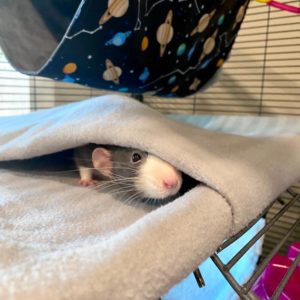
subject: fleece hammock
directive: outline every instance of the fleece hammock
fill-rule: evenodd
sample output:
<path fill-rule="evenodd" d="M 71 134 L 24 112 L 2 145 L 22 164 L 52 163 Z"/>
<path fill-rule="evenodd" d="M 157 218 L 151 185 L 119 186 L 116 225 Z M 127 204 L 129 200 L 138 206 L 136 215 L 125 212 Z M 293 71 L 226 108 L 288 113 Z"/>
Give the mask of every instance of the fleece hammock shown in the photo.
<path fill-rule="evenodd" d="M 77 186 L 78 178 L 65 179 L 58 173 L 51 176 L 41 176 L 27 172 L 0 169 L 0 248 L 0 299 L 7 299 L 107 299 L 156 299 L 189 274 L 227 238 L 242 229 L 282 192 L 300 178 L 300 135 L 270 137 L 249 137 L 213 132 L 170 119 L 140 103 L 121 96 L 105 96 L 22 116 L 4 117 L 0 119 L 0 161 L 22 160 L 52 153 L 92 142 L 99 144 L 114 144 L 142 149 L 161 157 L 201 183 L 182 196 L 163 206 L 129 205 L 108 193 L 103 193 Z"/>
<path fill-rule="evenodd" d="M 48 77 L 61 81 L 72 82 L 96 88 L 141 94 L 145 93 L 173 97 L 184 96 L 194 93 L 203 87 L 223 64 L 228 56 L 245 15 L 249 0 L 181 0 L 75 0 L 71 1 L 53 0 L 38 1 L 34 0 L 16 0 L 12 1 L 0 0 L 0 45 L 13 66 L 18 70 L 26 74 Z"/>

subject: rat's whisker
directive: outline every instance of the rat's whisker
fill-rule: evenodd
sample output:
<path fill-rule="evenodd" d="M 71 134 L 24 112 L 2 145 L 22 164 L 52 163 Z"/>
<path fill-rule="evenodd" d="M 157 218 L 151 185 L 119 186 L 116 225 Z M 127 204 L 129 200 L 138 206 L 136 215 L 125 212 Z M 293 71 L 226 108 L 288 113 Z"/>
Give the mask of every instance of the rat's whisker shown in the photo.
<path fill-rule="evenodd" d="M 129 191 L 135 191 L 134 186 L 133 188 L 132 184 L 128 184 L 124 185 L 126 184 L 121 185 L 116 182 L 115 182 L 112 184 L 110 183 L 99 185 L 98 186 L 99 189 L 97 190 L 103 190 L 104 188 L 108 188 L 115 187 L 119 189 L 117 190 L 126 191 L 124 190 Z"/>
<path fill-rule="evenodd" d="M 113 187 L 117 185 L 115 184 L 117 183 L 111 182 L 107 183 L 103 183 L 97 184 L 91 187 L 96 189 L 97 189 L 97 190 L 105 188 Z"/>
<path fill-rule="evenodd" d="M 79 169 L 70 169 L 72 170 L 67 170 L 51 171 L 33 171 L 34 174 L 43 175 L 61 174 L 68 173 L 74 173 L 79 172 Z"/>
<path fill-rule="evenodd" d="M 121 184 L 124 183 L 131 183 L 131 186 L 134 182 L 132 179 L 128 178 L 115 178 L 115 181 Z"/>
<path fill-rule="evenodd" d="M 138 178 L 138 176 L 125 176 L 118 174 L 113 174 L 113 177 L 123 179 L 127 179 L 133 181 L 133 180 L 137 180 Z"/>
<path fill-rule="evenodd" d="M 127 204 L 131 204 L 134 200 L 135 201 L 140 198 L 142 198 L 141 195 L 142 197 L 142 193 L 140 192 L 136 192 L 136 193 L 132 195 L 128 198 L 125 200 L 126 205 Z"/>
<path fill-rule="evenodd" d="M 113 181 L 105 181 L 107 182 L 102 181 L 98 183 L 96 183 L 96 184 L 89 187 L 90 190 L 95 190 L 100 191 L 109 190 L 110 188 L 114 188 L 118 186 L 119 186 L 117 182 Z"/>

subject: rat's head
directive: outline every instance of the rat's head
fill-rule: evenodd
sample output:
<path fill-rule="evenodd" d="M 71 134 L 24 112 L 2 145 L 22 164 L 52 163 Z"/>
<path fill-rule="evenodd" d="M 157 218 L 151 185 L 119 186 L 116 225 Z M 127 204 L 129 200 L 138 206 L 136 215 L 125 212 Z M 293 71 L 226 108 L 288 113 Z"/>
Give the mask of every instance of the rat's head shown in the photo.
<path fill-rule="evenodd" d="M 100 173 L 107 177 L 116 181 L 121 186 L 131 192 L 139 192 L 142 198 L 159 199 L 164 199 L 174 195 L 181 189 L 182 179 L 181 172 L 165 161 L 144 151 L 134 149 L 118 147 L 106 148 L 99 147 L 99 148 L 94 149 L 92 156 L 93 165 Z"/>

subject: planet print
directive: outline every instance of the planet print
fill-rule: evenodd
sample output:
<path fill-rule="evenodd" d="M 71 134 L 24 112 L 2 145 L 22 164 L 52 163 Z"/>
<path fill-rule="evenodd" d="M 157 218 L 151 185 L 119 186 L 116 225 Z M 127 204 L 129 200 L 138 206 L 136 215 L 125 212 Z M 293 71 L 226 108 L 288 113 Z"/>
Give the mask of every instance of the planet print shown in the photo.
<path fill-rule="evenodd" d="M 202 33 L 208 26 L 210 21 L 214 14 L 215 14 L 216 10 L 214 10 L 209 13 L 203 15 L 199 20 L 197 25 L 191 33 L 190 35 L 192 36 L 197 33 Z"/>
<path fill-rule="evenodd" d="M 216 29 L 212 36 L 206 39 L 206 40 L 203 47 L 203 51 L 199 59 L 199 62 L 201 62 L 205 56 L 209 55 L 213 50 L 215 47 L 216 42 L 215 40 L 217 36 L 218 32 L 218 29 Z"/>
<path fill-rule="evenodd" d="M 106 58 L 105 65 L 106 65 L 106 69 L 103 74 L 103 79 L 107 81 L 112 81 L 116 84 L 119 84 L 119 77 L 121 76 L 122 72 L 121 68 L 118 67 L 113 64 L 111 60 L 107 59 Z"/>
<path fill-rule="evenodd" d="M 175 75 L 171 77 L 170 77 L 168 81 L 169 86 L 170 85 L 173 84 L 176 80 L 177 79 Z"/>
<path fill-rule="evenodd" d="M 148 48 L 149 44 L 149 40 L 147 36 L 144 36 L 141 43 L 141 50 L 144 51 Z"/>
<path fill-rule="evenodd" d="M 224 64 L 225 60 L 221 58 L 222 59 L 219 59 L 216 65 L 216 67 L 220 68 L 223 64 Z"/>
<path fill-rule="evenodd" d="M 150 75 L 149 70 L 147 67 L 145 67 L 142 74 L 139 76 L 139 80 L 143 82 L 143 83 L 148 79 L 149 75 Z"/>
<path fill-rule="evenodd" d="M 113 45 L 116 46 L 121 46 L 125 43 L 127 38 L 131 35 L 131 31 L 126 31 L 128 32 L 119 32 L 114 35 L 113 38 L 105 43 L 105 46 Z"/>
<path fill-rule="evenodd" d="M 66 74 L 70 74 L 74 73 L 77 69 L 77 65 L 74 63 L 73 62 L 66 64 L 63 68 L 63 73 Z"/>
<path fill-rule="evenodd" d="M 221 15 L 218 20 L 218 26 L 221 26 L 223 23 L 225 19 L 225 16 L 223 15 Z"/>
<path fill-rule="evenodd" d="M 69 75 L 65 75 L 65 77 L 63 79 L 64 82 L 70 83 L 74 83 L 75 81 L 76 80 Z"/>
<path fill-rule="evenodd" d="M 176 55 L 177 53 L 177 56 L 179 56 L 183 55 L 186 49 L 186 44 L 185 43 L 181 44 L 178 48 L 177 51 Z"/>
<path fill-rule="evenodd" d="M 102 25 L 108 21 L 109 21 L 111 17 L 117 17 L 117 18 L 121 17 L 127 12 L 129 5 L 129 0 L 109 0 L 108 3 L 108 7 L 107 9 L 101 17 L 99 21 L 99 24 Z"/>
<path fill-rule="evenodd" d="M 174 86 L 171 90 L 172 93 L 176 93 L 174 92 L 178 91 L 179 87 L 180 89 L 179 85 Z"/>
<path fill-rule="evenodd" d="M 162 57 L 163 56 L 168 43 L 172 40 L 174 33 L 173 26 L 172 28 L 173 11 L 171 10 L 169 10 L 164 23 L 160 25 L 156 33 L 156 37 L 158 42 L 160 45 L 160 57 Z"/>

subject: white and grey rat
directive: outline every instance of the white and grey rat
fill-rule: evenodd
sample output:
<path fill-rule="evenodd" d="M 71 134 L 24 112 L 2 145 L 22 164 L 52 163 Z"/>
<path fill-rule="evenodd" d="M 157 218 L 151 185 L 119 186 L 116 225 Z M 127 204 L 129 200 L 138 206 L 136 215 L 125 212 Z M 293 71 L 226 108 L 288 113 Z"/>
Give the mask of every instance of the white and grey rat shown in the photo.
<path fill-rule="evenodd" d="M 120 187 L 123 187 L 132 193 L 139 194 L 141 198 L 160 200 L 168 199 L 178 193 L 182 185 L 182 173 L 173 166 L 167 162 L 154 155 L 148 153 L 137 149 L 115 146 L 105 146 L 94 144 L 89 144 L 74 149 L 74 159 L 80 173 L 80 184 L 86 186 L 95 185 L 94 179 L 112 181 L 117 182 Z"/>

